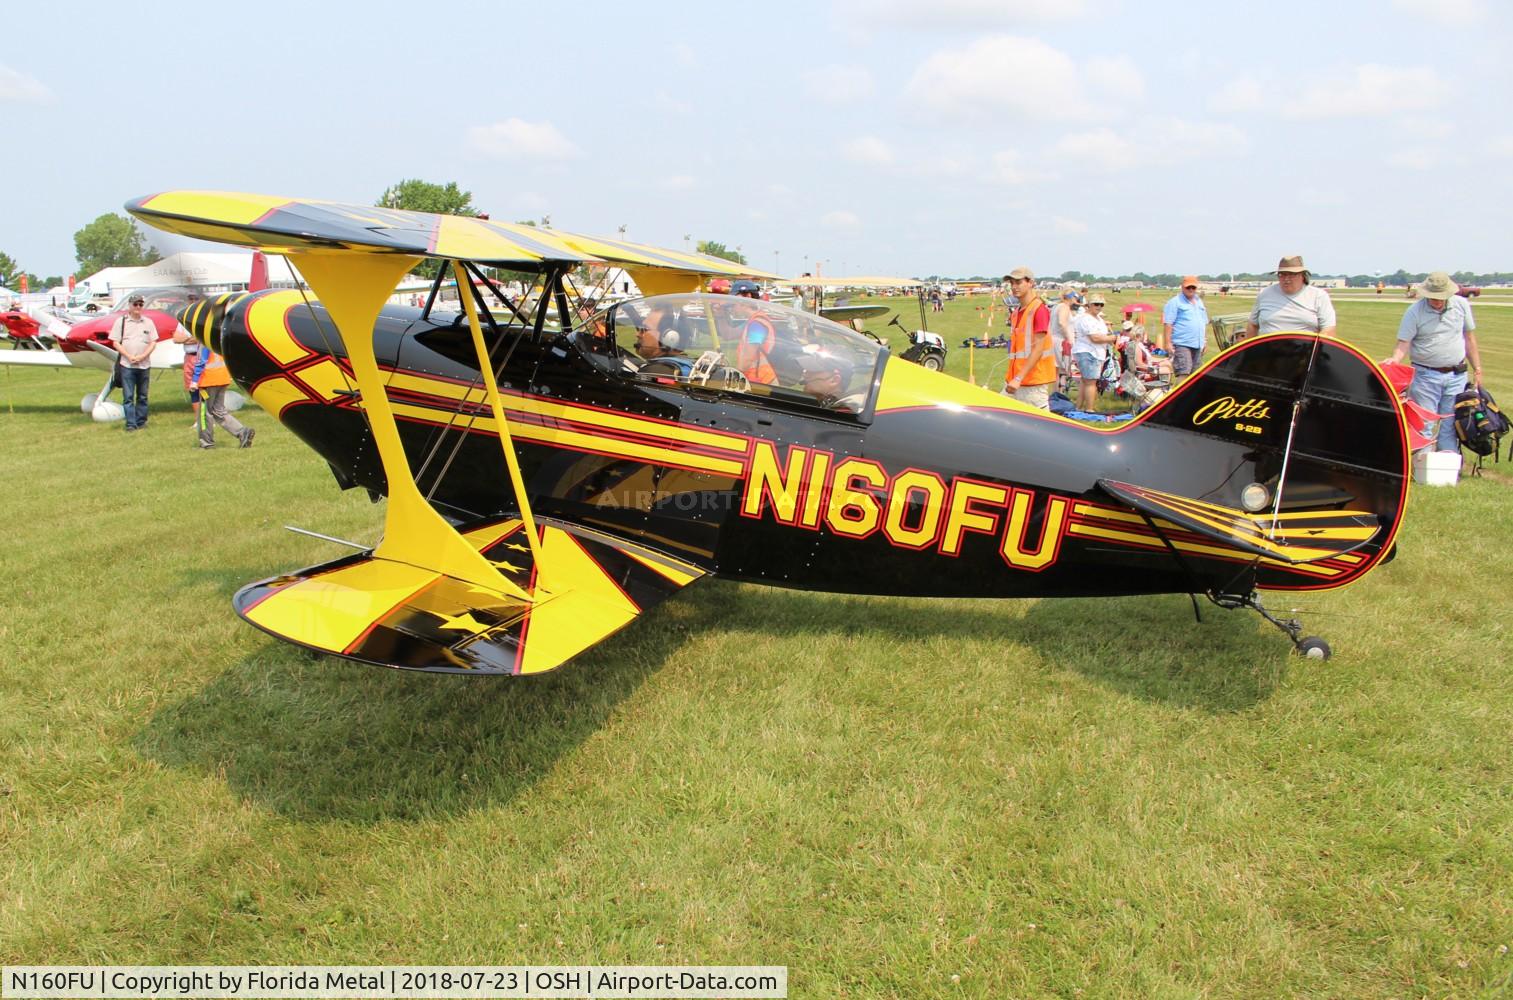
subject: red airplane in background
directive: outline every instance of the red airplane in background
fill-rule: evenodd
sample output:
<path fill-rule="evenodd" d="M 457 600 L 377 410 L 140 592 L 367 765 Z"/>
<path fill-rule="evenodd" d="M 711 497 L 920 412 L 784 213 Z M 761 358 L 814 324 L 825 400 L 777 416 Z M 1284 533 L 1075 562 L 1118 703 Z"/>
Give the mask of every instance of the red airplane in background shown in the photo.
<path fill-rule="evenodd" d="M 101 391 L 84 395 L 79 408 L 102 423 L 122 419 L 121 407 L 107 399 L 116 386 L 114 369 L 117 353 L 108 341 L 111 329 L 127 309 L 128 295 L 109 313 L 68 326 L 64 320 L 52 316 L 37 317 L 15 309 L 0 314 L 0 318 L 18 349 L 0 351 L 0 364 L 85 368 L 105 372 L 109 378 Z M 158 341 L 149 360 L 152 369 L 181 369 L 186 355 L 182 346 L 173 342 L 174 332 L 180 328 L 173 314 L 208 296 L 200 291 L 183 285 L 134 291 L 144 299 L 143 315 L 155 325 Z M 260 253 L 254 253 L 248 291 L 266 289 L 269 283 L 266 258 Z M 57 346 L 47 349 L 21 350 L 24 341 L 31 347 L 42 348 L 41 336 L 51 334 Z M 228 392 L 228 409 L 238 409 L 243 397 Z"/>
<path fill-rule="evenodd" d="M 103 423 L 122 418 L 119 405 L 109 403 L 108 396 L 115 386 L 114 367 L 117 355 L 109 340 L 110 329 L 128 309 L 124 300 L 116 310 L 96 318 L 74 324 L 54 337 L 56 347 L 49 349 L 0 351 L 0 364 L 93 369 L 107 374 L 107 381 L 99 392 L 87 394 L 80 402 L 80 409 Z M 150 319 L 157 331 L 158 341 L 149 360 L 152 369 L 181 369 L 185 356 L 183 347 L 171 340 L 179 322 L 167 310 L 181 308 L 204 297 L 199 293 L 183 287 L 141 291 L 144 302 L 143 316 Z M 25 329 L 24 324 L 11 322 L 7 312 L 7 326 L 15 340 L 17 328 Z M 35 329 L 31 336 L 33 344 L 37 343 Z"/>

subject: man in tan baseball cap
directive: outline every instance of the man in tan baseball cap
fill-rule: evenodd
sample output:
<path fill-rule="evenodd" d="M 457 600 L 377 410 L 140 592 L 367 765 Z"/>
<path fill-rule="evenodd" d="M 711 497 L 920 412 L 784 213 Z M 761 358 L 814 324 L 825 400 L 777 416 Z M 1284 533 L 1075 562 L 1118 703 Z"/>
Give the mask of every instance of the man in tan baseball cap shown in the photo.
<path fill-rule="evenodd" d="M 1261 290 L 1252 309 L 1244 336 L 1276 332 L 1309 332 L 1332 338 L 1336 332 L 1336 313 L 1327 292 L 1309 283 L 1310 275 L 1301 255 L 1281 257 L 1276 270 L 1277 282 Z"/>
<path fill-rule="evenodd" d="M 1050 333 L 1050 311 L 1037 292 L 1034 274 L 1028 267 L 1020 266 L 1008 273 L 1004 279 L 1019 304 L 1010 314 L 1010 332 L 1009 361 L 1003 393 L 1039 409 L 1049 409 L 1050 390 L 1057 378 Z"/>
<path fill-rule="evenodd" d="M 1483 373 L 1475 332 L 1476 326 L 1469 301 L 1457 295 L 1458 287 L 1446 272 L 1433 272 L 1414 288 L 1421 297 L 1408 307 L 1401 322 L 1394 351 L 1386 363 L 1402 363 L 1405 358 L 1411 358 L 1414 374 L 1408 389 L 1409 398 L 1429 411 L 1438 414 L 1454 413 L 1455 396 L 1466 389 L 1468 369 L 1478 389 L 1482 386 Z M 1452 420 L 1440 419 L 1437 431 L 1426 427 L 1426 434 L 1435 439 L 1438 451 L 1460 452 Z"/>

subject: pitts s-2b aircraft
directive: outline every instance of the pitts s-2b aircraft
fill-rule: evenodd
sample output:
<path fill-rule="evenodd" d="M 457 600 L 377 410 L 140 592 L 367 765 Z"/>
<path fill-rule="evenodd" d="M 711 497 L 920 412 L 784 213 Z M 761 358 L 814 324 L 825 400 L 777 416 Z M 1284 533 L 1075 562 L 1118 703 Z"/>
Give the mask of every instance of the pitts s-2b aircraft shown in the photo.
<path fill-rule="evenodd" d="M 379 665 L 443 672 L 527 674 L 553 669 L 705 574 L 793 588 L 918 597 L 1059 597 L 1186 593 L 1261 612 L 1309 656 L 1328 656 L 1328 646 L 1261 607 L 1258 590 L 1324 590 L 1351 583 L 1391 557 L 1408 490 L 1407 432 L 1396 396 L 1373 362 L 1346 343 L 1302 333 L 1266 335 L 1225 351 L 1150 410 L 1114 429 L 1084 426 L 890 356 L 886 348 L 842 326 L 785 306 L 697 291 L 709 276 L 767 276 L 715 258 L 478 219 L 226 193 L 174 192 L 134 200 L 127 210 L 158 229 L 288 254 L 318 299 L 293 290 L 235 294 L 187 307 L 180 321 L 224 356 L 240 385 L 328 462 L 339 484 L 388 497 L 383 537 L 375 548 L 246 586 L 233 599 L 238 614 L 260 629 L 310 649 Z M 576 267 L 624 266 L 647 296 L 590 313 L 571 306 L 567 290 Z M 423 309 L 384 306 L 398 280 L 424 257 L 448 263 Z M 485 267 L 532 273 L 538 293 L 514 302 L 490 284 Z M 443 276 L 457 279 L 460 313 L 434 307 Z"/>

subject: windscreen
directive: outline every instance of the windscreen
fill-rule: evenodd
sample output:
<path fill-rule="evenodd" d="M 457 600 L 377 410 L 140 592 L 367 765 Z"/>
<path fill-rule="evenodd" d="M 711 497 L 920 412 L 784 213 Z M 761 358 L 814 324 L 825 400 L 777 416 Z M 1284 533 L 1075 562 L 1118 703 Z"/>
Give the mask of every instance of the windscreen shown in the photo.
<path fill-rule="evenodd" d="M 666 382 L 764 396 L 814 405 L 840 413 L 861 413 L 868 402 L 882 345 L 832 321 L 776 303 L 720 294 L 677 294 L 621 302 L 597 314 L 579 330 L 580 344 L 604 366 L 623 374 Z"/>

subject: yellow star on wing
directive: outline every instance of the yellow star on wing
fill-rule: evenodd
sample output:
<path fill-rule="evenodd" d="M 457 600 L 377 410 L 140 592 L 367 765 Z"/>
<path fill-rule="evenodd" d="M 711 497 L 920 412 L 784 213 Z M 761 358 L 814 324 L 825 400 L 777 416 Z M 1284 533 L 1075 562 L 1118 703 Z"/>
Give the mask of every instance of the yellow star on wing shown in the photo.
<path fill-rule="evenodd" d="M 471 612 L 466 612 L 461 616 L 443 616 L 443 623 L 438 627 L 445 629 L 464 631 L 470 634 L 477 634 L 486 630 L 489 626 L 474 619 Z"/>

